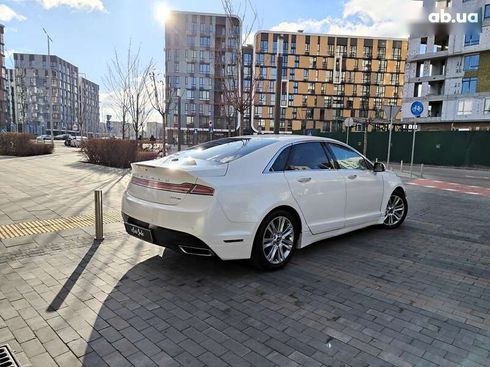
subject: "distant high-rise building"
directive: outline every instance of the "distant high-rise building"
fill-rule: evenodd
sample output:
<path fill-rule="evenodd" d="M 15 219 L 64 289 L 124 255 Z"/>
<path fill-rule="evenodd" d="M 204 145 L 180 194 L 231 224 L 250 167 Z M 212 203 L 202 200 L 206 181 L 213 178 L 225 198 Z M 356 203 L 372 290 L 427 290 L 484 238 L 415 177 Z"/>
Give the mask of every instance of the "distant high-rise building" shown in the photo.
<path fill-rule="evenodd" d="M 176 127 L 179 122 L 177 99 L 178 90 L 181 94 L 181 103 L 182 117 L 180 121 L 182 128 L 188 128 L 208 129 L 211 120 L 214 130 L 235 130 L 238 119 L 236 111 L 230 107 L 229 99 L 239 88 L 239 72 L 236 59 L 240 55 L 241 39 L 241 24 L 239 18 L 216 14 L 173 11 L 165 25 L 165 64 L 167 88 L 167 98 L 171 98 L 169 127 Z"/>
<path fill-rule="evenodd" d="M 1 71 L 0 80 L 0 131 L 6 130 L 10 130 L 10 116 L 8 112 L 8 97 L 7 74 L 5 64 L 4 38 L 4 26 L 0 24 L 0 73 Z"/>
<path fill-rule="evenodd" d="M 253 70 L 254 66 L 253 62 L 254 52 L 253 45 L 246 45 L 242 47 L 242 66 L 243 70 L 242 79 L 243 86 L 242 90 L 244 95 L 243 98 L 244 103 L 248 103 L 248 108 L 244 110 L 244 128 L 243 132 L 246 134 L 252 133 L 252 129 L 253 97 Z"/>
<path fill-rule="evenodd" d="M 254 81 L 255 87 L 253 122 L 253 126 L 256 131 L 260 128 L 265 132 L 274 130 L 274 109 L 276 94 L 276 59 L 278 51 L 278 39 L 282 35 L 282 76 L 281 115 L 280 132 L 289 132 L 293 130 L 318 129 L 325 131 L 336 131 L 342 128 L 342 122 L 351 116 L 357 122 L 384 120 L 383 105 L 401 105 L 402 89 L 408 40 L 390 38 L 356 37 L 321 34 L 308 34 L 301 31 L 294 33 L 286 32 L 262 31 L 255 34 Z"/>
<path fill-rule="evenodd" d="M 52 54 L 49 61 L 47 55 L 14 53 L 15 71 L 15 81 L 17 112 L 18 121 L 23 125 L 23 130 L 27 132 L 38 133 L 50 132 L 52 127 L 55 133 L 72 130 L 76 126 L 78 110 L 78 67 Z M 48 90 L 49 74 L 49 67 L 51 71 L 51 82 Z M 50 111 L 49 97 L 51 97 L 52 106 Z"/>
<path fill-rule="evenodd" d="M 14 53 L 15 72 L 14 77 L 14 97 L 16 121 L 20 128 L 19 130 L 38 134 L 51 132 L 51 125 L 55 134 L 67 131 L 74 131 L 79 130 L 80 122 L 84 133 L 92 133 L 98 127 L 99 117 L 99 89 L 98 85 L 80 76 L 78 67 L 52 54 L 48 63 L 48 55 Z M 51 110 L 50 107 L 49 98 L 51 98 Z M 51 77 L 50 85 L 48 90 L 48 84 Z"/>
<path fill-rule="evenodd" d="M 99 86 L 84 77 L 80 77 L 79 82 L 79 106 L 78 127 L 84 133 L 97 133 L 100 118 L 99 113 Z"/>
<path fill-rule="evenodd" d="M 474 12 L 483 17 L 477 26 L 457 26 L 451 22 L 452 26 L 432 25 L 432 27 L 416 27 L 410 35 L 404 91 L 403 110 L 403 122 L 407 124 L 417 124 L 420 130 L 490 130 L 490 1 L 486 0 L 423 0 L 423 8 L 426 14 L 443 12 L 451 15 L 450 20 L 462 19 Z M 424 110 L 420 118 L 415 118 L 411 111 L 411 105 L 416 101 L 423 102 Z"/>

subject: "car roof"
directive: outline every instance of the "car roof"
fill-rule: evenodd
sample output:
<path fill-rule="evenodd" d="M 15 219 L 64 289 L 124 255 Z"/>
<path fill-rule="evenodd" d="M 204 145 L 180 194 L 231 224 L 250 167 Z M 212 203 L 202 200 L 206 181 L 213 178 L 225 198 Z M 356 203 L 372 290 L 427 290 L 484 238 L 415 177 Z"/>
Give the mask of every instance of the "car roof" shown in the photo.
<path fill-rule="evenodd" d="M 305 141 L 312 141 L 317 140 L 319 141 L 338 142 L 337 140 L 329 138 L 323 137 L 303 135 L 298 135 L 290 134 L 286 135 L 280 134 L 263 134 L 259 135 L 252 135 L 240 136 L 244 138 L 261 139 L 271 139 L 286 143 L 292 142 Z M 239 138 L 241 137 L 236 137 Z"/>

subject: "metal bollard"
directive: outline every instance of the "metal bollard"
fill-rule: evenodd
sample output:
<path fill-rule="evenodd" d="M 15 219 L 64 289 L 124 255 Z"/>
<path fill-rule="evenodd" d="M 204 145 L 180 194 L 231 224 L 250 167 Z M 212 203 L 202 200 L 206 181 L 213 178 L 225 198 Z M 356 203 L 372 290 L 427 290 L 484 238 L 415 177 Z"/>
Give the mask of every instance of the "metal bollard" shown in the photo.
<path fill-rule="evenodd" d="M 102 190 L 98 189 L 94 191 L 95 209 L 95 239 L 98 240 L 102 241 L 104 239 L 103 232 L 103 209 Z"/>
<path fill-rule="evenodd" d="M 422 162 L 420 169 L 420 178 L 423 178 L 423 173 L 424 165 Z"/>
<path fill-rule="evenodd" d="M 400 165 L 400 172 L 403 172 L 403 160 L 401 160 Z"/>

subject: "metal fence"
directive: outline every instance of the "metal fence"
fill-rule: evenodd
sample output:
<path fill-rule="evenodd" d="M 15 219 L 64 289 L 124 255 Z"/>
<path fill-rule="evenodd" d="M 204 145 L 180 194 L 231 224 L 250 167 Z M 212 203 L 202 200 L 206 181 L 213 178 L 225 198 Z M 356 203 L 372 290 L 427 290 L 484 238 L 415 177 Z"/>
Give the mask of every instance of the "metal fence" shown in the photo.
<path fill-rule="evenodd" d="M 416 137 L 414 157 L 414 163 L 450 166 L 490 166 L 490 131 L 421 131 L 416 133 Z M 412 132 L 393 132 L 391 147 L 391 162 L 410 162 L 412 145 Z M 372 160 L 376 159 L 385 161 L 387 157 L 388 139 L 388 132 L 370 132 L 367 138 L 367 156 Z M 350 132 L 349 137 L 349 145 L 363 153 L 364 132 Z M 312 132 L 317 136 L 324 136 L 346 142 L 347 133 L 328 133 Z"/>

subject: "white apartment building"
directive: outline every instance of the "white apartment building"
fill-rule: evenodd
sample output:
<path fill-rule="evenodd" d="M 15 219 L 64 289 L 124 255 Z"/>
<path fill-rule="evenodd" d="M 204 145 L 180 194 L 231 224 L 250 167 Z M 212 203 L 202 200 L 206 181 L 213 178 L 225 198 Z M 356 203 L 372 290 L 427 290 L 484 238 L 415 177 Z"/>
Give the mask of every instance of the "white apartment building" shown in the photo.
<path fill-rule="evenodd" d="M 450 24 L 442 24 L 432 25 L 432 31 L 428 32 L 429 27 L 416 27 L 410 35 L 404 86 L 402 114 L 404 123 L 411 124 L 415 121 L 421 130 L 490 130 L 490 0 L 424 0 L 423 5 L 426 16 L 430 13 L 448 13 L 451 17 Z M 411 104 L 418 100 L 424 104 L 424 111 L 418 119 L 411 114 Z M 470 13 L 479 13 L 479 24 L 454 24 L 465 17 L 468 21 Z"/>

